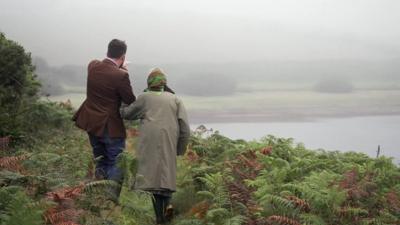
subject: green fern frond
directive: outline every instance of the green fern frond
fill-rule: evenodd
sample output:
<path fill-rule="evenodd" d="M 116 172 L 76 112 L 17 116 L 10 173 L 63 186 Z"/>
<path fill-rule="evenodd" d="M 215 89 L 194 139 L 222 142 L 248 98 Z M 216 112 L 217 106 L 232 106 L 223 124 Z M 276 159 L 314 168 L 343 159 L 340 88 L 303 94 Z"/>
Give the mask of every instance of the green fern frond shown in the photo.
<path fill-rule="evenodd" d="M 18 191 L 12 195 L 12 200 L 8 202 L 9 203 L 3 207 L 5 211 L 0 214 L 0 217 L 2 221 L 2 224 L 7 225 L 22 225 L 20 224 L 29 225 L 39 225 L 43 224 L 42 213 L 43 215 L 44 209 L 36 206 L 40 206 L 40 204 L 35 204 L 23 191 Z"/>
<path fill-rule="evenodd" d="M 304 225 L 327 225 L 325 221 L 319 216 L 314 214 L 304 213 L 305 214 L 300 214 L 300 220 L 303 224 Z"/>
<path fill-rule="evenodd" d="M 223 225 L 242 225 L 245 221 L 246 218 L 245 217 L 240 215 L 237 215 L 231 218 L 226 219 L 223 223 Z"/>
<path fill-rule="evenodd" d="M 199 177 L 198 179 L 205 184 L 206 187 L 206 191 L 200 191 L 199 194 L 206 196 L 211 199 L 216 208 L 223 207 L 224 207 L 230 204 L 229 195 L 227 190 L 224 184 L 225 184 L 224 179 L 221 173 L 217 173 L 213 174 L 207 174 L 203 177 Z"/>
<path fill-rule="evenodd" d="M 273 184 L 263 183 L 265 184 L 257 188 L 255 192 L 254 191 L 254 196 L 259 200 L 257 201 L 262 202 L 266 200 L 270 194 L 274 192 L 274 188 L 275 188 Z M 258 180 L 257 178 L 256 180 Z"/>
<path fill-rule="evenodd" d="M 142 208 L 137 206 L 134 204 L 130 204 L 128 205 L 124 205 L 122 209 L 123 213 L 132 220 L 141 221 L 141 224 L 150 224 L 153 222 L 153 218 L 151 215 L 150 216 L 148 211 Z"/>
<path fill-rule="evenodd" d="M 125 152 L 120 154 L 119 155 L 117 161 L 117 165 L 123 173 L 124 175 L 124 183 L 127 184 L 130 189 L 133 190 L 137 172 L 138 162 L 136 157 L 129 153 Z"/>
<path fill-rule="evenodd" d="M 153 220 L 154 214 L 151 200 L 152 196 L 151 193 L 143 191 L 131 191 L 123 190 L 122 194 L 121 192 L 120 203 L 123 217 L 130 221 L 135 221 L 135 224 L 142 225 L 153 225 Z M 125 224 L 130 224 L 129 222 Z"/>
<path fill-rule="evenodd" d="M 86 184 L 84 188 L 84 192 L 87 193 L 100 193 L 104 191 L 105 189 L 110 188 L 116 188 L 120 187 L 120 184 L 112 180 L 101 180 L 97 181 L 94 181 Z"/>
<path fill-rule="evenodd" d="M 0 186 L 19 185 L 26 183 L 28 181 L 28 177 L 19 173 L 6 170 L 2 170 L 1 172 L 0 170 Z"/>
<path fill-rule="evenodd" d="M 48 152 L 40 152 L 38 153 L 33 154 L 28 158 L 29 160 L 38 161 L 44 160 L 48 163 L 58 162 L 62 158 L 59 154 Z"/>
<path fill-rule="evenodd" d="M 363 217 L 367 216 L 369 214 L 368 210 L 363 209 L 363 208 L 346 207 L 344 208 L 340 208 L 337 213 L 344 216 L 348 218 Z"/>
<path fill-rule="evenodd" d="M 272 194 L 264 196 L 265 200 L 277 207 L 278 207 L 282 209 L 295 209 L 295 206 L 291 201 L 276 195 L 270 195 Z"/>
<path fill-rule="evenodd" d="M 386 209 L 379 211 L 379 218 L 386 222 L 387 223 L 398 223 L 399 225 L 400 221 L 400 217 L 399 216 L 400 212 L 399 211 L 397 216 L 392 214 Z"/>
<path fill-rule="evenodd" d="M 216 208 L 208 211 L 206 215 L 206 219 L 210 221 L 222 221 L 230 215 L 230 211 L 224 208 Z"/>
<path fill-rule="evenodd" d="M 280 187 L 284 190 L 290 191 L 290 192 L 295 194 L 296 196 L 302 193 L 303 189 L 304 188 L 300 185 L 296 183 L 287 183 L 285 184 L 284 184 Z"/>
<path fill-rule="evenodd" d="M 182 219 L 173 224 L 176 225 L 204 225 L 204 224 L 201 220 L 195 219 Z"/>
<path fill-rule="evenodd" d="M 392 221 L 386 221 L 385 219 L 378 217 L 376 218 L 372 218 L 364 219 L 360 221 L 360 225 L 390 225 L 399 224 L 400 221 L 396 218 L 396 220 Z"/>
<path fill-rule="evenodd" d="M 303 199 L 308 201 L 311 205 L 311 207 L 319 210 L 322 209 L 327 209 L 334 210 L 340 206 L 346 199 L 346 192 L 339 190 L 338 185 L 331 185 L 341 177 L 337 174 L 332 172 L 326 171 L 322 171 L 320 172 L 313 172 L 308 176 L 299 184 L 297 186 L 300 190 L 300 197 Z"/>
<path fill-rule="evenodd" d="M 1 188 L 0 189 L 0 215 L 1 213 L 1 212 L 6 210 L 6 208 L 14 198 L 15 194 L 23 191 L 23 188 L 19 186 L 6 186 Z"/>
<path fill-rule="evenodd" d="M 197 193 L 200 197 L 204 197 L 204 198 L 212 200 L 215 196 L 215 194 L 209 191 L 198 191 Z"/>

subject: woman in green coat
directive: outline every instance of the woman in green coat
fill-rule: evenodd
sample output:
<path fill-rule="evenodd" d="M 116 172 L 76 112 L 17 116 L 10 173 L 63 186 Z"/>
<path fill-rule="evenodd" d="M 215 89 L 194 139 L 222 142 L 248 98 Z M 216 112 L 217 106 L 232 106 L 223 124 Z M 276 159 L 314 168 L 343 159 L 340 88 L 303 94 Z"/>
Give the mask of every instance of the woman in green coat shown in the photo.
<path fill-rule="evenodd" d="M 147 80 L 148 87 L 144 93 L 138 97 L 136 101 L 128 106 L 122 106 L 120 111 L 122 118 L 130 120 L 140 119 L 139 132 L 139 138 L 137 150 L 138 166 L 138 171 L 136 177 L 135 188 L 151 192 L 154 196 L 153 203 L 158 224 L 162 224 L 168 221 L 165 216 L 172 194 L 176 189 L 176 159 L 177 155 L 183 155 L 186 149 L 190 134 L 190 129 L 185 108 L 181 100 L 175 95 L 168 91 L 164 91 L 167 83 L 165 74 L 159 69 L 154 69 L 150 74 Z"/>

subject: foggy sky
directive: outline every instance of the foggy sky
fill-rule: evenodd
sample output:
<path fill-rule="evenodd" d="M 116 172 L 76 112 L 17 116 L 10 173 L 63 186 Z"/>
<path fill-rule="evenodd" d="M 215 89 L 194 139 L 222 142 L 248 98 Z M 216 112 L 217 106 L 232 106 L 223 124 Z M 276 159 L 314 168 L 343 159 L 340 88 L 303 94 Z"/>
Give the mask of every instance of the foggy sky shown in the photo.
<path fill-rule="evenodd" d="M 110 39 L 115 38 L 126 40 L 128 47 L 128 60 L 137 63 L 155 64 L 162 63 L 197 62 L 261 61 L 268 60 L 358 59 L 377 60 L 400 58 L 400 31 L 398 23 L 400 22 L 400 1 L 396 0 L 247 0 L 240 1 L 226 0 L 168 0 L 163 1 L 145 0 L 141 1 L 135 0 L 0 0 L 0 31 L 5 33 L 7 37 L 17 41 L 35 56 L 42 56 L 51 64 L 59 65 L 68 64 L 82 65 L 94 58 L 103 58 L 106 51 L 106 45 Z"/>

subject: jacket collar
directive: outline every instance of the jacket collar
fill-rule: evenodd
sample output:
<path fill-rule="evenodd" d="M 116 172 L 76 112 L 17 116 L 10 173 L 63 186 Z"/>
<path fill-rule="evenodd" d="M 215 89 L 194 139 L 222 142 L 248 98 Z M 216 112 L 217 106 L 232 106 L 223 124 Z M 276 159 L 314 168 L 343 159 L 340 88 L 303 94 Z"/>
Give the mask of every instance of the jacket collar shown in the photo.
<path fill-rule="evenodd" d="M 104 59 L 103 62 L 113 65 L 117 67 L 118 67 L 118 66 L 113 59 L 107 57 L 107 58 Z"/>

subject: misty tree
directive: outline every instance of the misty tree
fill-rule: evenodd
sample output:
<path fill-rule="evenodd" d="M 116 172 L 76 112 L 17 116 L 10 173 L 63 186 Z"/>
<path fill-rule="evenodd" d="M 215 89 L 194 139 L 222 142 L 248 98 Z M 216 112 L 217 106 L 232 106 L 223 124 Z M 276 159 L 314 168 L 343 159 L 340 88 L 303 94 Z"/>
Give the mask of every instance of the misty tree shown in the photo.
<path fill-rule="evenodd" d="M 46 72 L 50 70 L 50 68 L 47 61 L 43 58 L 38 56 L 36 56 L 32 58 L 32 63 L 35 67 L 35 72 L 38 73 L 42 73 Z"/>
<path fill-rule="evenodd" d="M 56 75 L 55 77 L 54 72 L 52 68 L 50 67 L 45 59 L 41 57 L 33 57 L 32 61 L 35 68 L 35 72 L 42 85 L 41 86 L 40 90 L 40 94 L 45 96 L 54 95 L 59 95 L 64 93 L 63 88 L 58 81 Z"/>
<path fill-rule="evenodd" d="M 64 86 L 77 87 L 84 87 L 86 80 L 86 68 L 83 66 L 71 65 L 67 65 L 58 67 L 49 65 L 45 59 L 40 57 L 33 57 L 33 63 L 35 67 L 35 71 L 38 77 L 42 84 L 41 93 L 43 95 L 60 95 L 66 92 Z"/>

